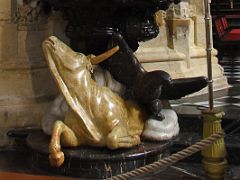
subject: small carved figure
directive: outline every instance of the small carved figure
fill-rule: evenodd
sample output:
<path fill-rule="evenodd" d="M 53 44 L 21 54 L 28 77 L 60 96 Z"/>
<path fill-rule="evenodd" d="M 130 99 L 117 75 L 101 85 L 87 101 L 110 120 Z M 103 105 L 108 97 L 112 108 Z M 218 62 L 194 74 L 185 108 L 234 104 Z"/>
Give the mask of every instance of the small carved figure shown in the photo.
<path fill-rule="evenodd" d="M 28 25 L 33 25 L 37 24 L 39 25 L 45 23 L 46 23 L 47 17 L 47 15 L 44 10 L 45 10 L 44 5 L 41 0 L 18 0 L 17 3 L 17 11 L 15 12 L 14 19 L 15 22 L 22 26 Z"/>
<path fill-rule="evenodd" d="M 61 149 L 60 140 L 63 145 L 71 147 L 86 145 L 102 147 L 102 146 L 106 146 L 111 149 L 132 147 L 140 144 L 140 136 L 143 130 L 144 122 L 144 114 L 137 105 L 130 101 L 126 101 L 106 87 L 97 85 L 95 81 L 91 78 L 92 64 L 96 64 L 114 54 L 118 50 L 118 46 L 100 56 L 94 57 L 75 52 L 62 42 L 55 37 L 51 37 L 43 42 L 43 47 L 46 58 L 51 71 L 68 105 L 68 111 L 63 122 L 61 121 L 56 121 L 53 127 L 51 141 L 49 147 L 49 154 L 50 161 L 53 166 L 60 166 L 64 161 L 64 155 Z"/>

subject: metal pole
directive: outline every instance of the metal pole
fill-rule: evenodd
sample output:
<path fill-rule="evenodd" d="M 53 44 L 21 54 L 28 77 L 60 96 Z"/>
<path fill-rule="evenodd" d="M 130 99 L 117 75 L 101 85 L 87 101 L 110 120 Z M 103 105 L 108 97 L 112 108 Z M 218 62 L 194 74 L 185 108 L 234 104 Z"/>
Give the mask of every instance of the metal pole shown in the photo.
<path fill-rule="evenodd" d="M 213 90 L 212 67 L 211 57 L 212 45 L 212 38 L 211 19 L 210 6 L 211 0 L 204 0 L 205 10 L 205 19 L 206 41 L 207 62 L 208 74 L 209 83 L 208 81 L 209 96 L 209 111 L 202 112 L 203 118 L 203 137 L 207 137 L 219 131 L 222 131 L 221 124 L 221 119 L 224 113 L 222 112 L 214 112 L 213 95 Z M 227 165 L 227 162 L 225 158 L 226 154 L 224 139 L 223 138 L 208 148 L 204 149 L 202 152 L 203 157 L 204 157 L 202 162 L 204 170 L 206 171 L 207 175 L 208 178 L 213 179 L 223 179 Z"/>
<path fill-rule="evenodd" d="M 211 0 L 204 0 L 205 10 L 205 21 L 206 39 L 206 44 L 207 60 L 208 78 L 209 81 L 208 82 L 209 101 L 209 110 L 212 111 L 214 106 L 213 101 L 213 87 L 212 70 L 212 61 L 211 57 L 212 45 L 212 34 L 211 23 L 211 19 L 210 6 Z"/>

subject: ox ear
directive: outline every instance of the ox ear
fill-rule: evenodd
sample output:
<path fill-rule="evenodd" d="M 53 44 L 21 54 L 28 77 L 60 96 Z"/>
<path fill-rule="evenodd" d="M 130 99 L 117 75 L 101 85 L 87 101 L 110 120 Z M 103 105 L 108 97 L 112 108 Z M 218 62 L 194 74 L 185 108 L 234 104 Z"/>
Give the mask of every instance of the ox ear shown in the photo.
<path fill-rule="evenodd" d="M 113 47 L 113 48 L 109 50 L 104 53 L 90 59 L 91 63 L 94 65 L 98 64 L 109 58 L 119 50 L 119 46 L 117 46 Z"/>

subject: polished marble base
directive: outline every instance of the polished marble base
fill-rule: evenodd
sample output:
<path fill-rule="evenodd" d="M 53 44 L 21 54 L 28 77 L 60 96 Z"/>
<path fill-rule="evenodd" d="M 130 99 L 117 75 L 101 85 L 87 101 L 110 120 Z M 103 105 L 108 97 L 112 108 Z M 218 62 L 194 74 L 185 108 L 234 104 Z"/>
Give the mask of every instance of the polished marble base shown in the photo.
<path fill-rule="evenodd" d="M 111 150 L 104 148 L 79 147 L 77 148 L 64 148 L 63 151 L 65 155 L 65 161 L 63 165 L 59 168 L 55 168 L 51 167 L 49 162 L 48 155 L 48 145 L 51 138 L 41 132 L 30 134 L 27 139 L 27 143 L 31 150 L 32 151 L 31 160 L 32 165 L 38 168 L 52 173 L 76 177 L 95 179 L 101 179 L 124 173 L 135 169 L 140 167 L 151 163 L 160 159 L 167 154 L 168 154 L 168 150 L 171 143 L 169 142 L 153 143 L 155 142 L 144 142 L 140 145 L 134 148 L 129 149 Z"/>
<path fill-rule="evenodd" d="M 160 121 L 155 119 L 151 119 L 151 118 L 146 121 L 144 126 L 144 130 L 142 134 L 142 137 L 147 140 L 153 141 L 157 141 L 170 140 L 177 136 L 179 132 L 180 128 L 179 130 L 178 118 L 177 115 L 175 111 L 171 109 L 163 109 L 162 108 L 161 113 L 164 117 L 164 119 Z"/>

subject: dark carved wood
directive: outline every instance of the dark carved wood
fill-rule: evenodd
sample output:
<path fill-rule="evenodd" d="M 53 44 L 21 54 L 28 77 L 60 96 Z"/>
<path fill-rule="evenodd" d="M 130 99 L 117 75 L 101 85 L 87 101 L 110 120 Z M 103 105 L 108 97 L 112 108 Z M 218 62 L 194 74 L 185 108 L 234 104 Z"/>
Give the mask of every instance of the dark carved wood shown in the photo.
<path fill-rule="evenodd" d="M 44 2 L 58 10 L 63 11 L 66 18 L 67 18 L 68 22 L 66 29 L 66 35 L 71 39 L 71 45 L 74 50 L 80 51 L 89 54 L 98 54 L 105 50 L 106 50 L 107 43 L 113 32 L 118 32 L 123 35 L 125 39 L 134 51 L 138 48 L 138 41 L 145 41 L 153 38 L 157 36 L 159 32 L 159 29 L 154 18 L 154 13 L 160 9 L 166 10 L 169 6 L 170 0 L 98 0 L 100 1 L 92 0 L 41 0 Z M 84 45 L 82 44 L 84 40 Z"/>

